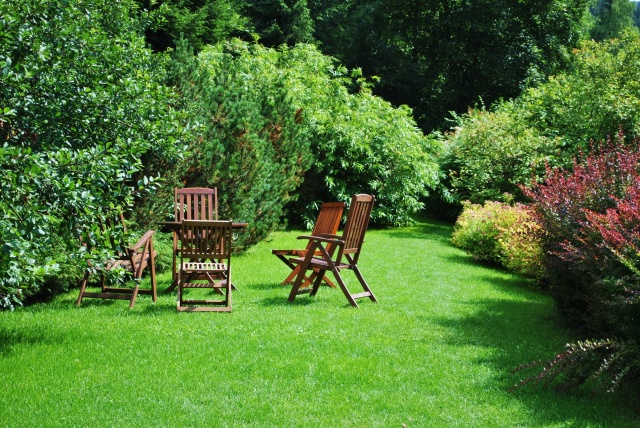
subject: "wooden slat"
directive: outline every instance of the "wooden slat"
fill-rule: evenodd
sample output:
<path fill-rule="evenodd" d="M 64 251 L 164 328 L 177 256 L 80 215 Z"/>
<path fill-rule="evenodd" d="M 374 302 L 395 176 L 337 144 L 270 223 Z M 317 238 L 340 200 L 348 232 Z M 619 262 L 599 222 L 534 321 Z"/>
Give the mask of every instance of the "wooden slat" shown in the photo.
<path fill-rule="evenodd" d="M 212 306 L 214 307 L 202 306 L 181 306 L 176 309 L 180 312 L 231 312 L 231 307 Z"/>
<path fill-rule="evenodd" d="M 183 283 L 182 288 L 198 289 L 225 288 L 227 284 L 222 284 L 222 282 L 220 281 L 215 283 L 207 282 L 195 282 Z"/>
<path fill-rule="evenodd" d="M 365 297 L 371 297 L 371 292 L 370 292 L 366 291 L 368 292 L 364 292 L 353 294 L 351 295 L 353 299 L 357 299 Z"/>
<path fill-rule="evenodd" d="M 127 300 L 131 300 L 131 296 L 127 295 L 128 294 L 116 293 L 108 293 L 88 292 L 84 292 L 81 297 L 97 298 L 112 299 Z"/>

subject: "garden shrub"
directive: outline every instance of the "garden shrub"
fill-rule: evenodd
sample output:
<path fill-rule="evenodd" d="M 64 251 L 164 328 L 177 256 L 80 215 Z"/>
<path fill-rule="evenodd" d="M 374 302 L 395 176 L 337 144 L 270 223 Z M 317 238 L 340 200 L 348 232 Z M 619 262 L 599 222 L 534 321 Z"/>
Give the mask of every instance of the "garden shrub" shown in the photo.
<path fill-rule="evenodd" d="M 499 264 L 512 271 L 534 277 L 541 277 L 543 256 L 538 236 L 539 227 L 532 217 L 527 206 L 520 204 L 511 205 L 495 201 L 487 201 L 483 205 L 475 204 L 465 201 L 463 205 L 463 210 L 456 222 L 452 236 L 452 243 L 473 255 L 476 259 Z"/>
<path fill-rule="evenodd" d="M 299 45 L 294 48 L 269 49 L 258 45 L 234 40 L 206 48 L 195 58 L 184 43 L 179 44 L 174 57 L 171 82 L 183 95 L 180 107 L 189 113 L 191 121 L 187 124 L 194 136 L 185 153 L 185 160 L 177 165 L 168 164 L 161 159 L 149 160 L 147 175 L 161 173 L 168 179 L 162 189 L 138 208 L 151 221 L 162 220 L 171 213 L 172 186 L 189 186 L 200 185 L 219 189 L 222 216 L 248 222 L 250 226 L 238 235 L 237 248 L 255 243 L 281 224 L 285 216 L 300 221 L 316 217 L 318 201 L 349 201 L 354 193 L 371 193 L 377 197 L 372 219 L 379 224 L 403 224 L 409 222 L 412 214 L 423 208 L 422 197 L 437 184 L 438 170 L 434 155 L 440 144 L 423 135 L 415 125 L 408 107 L 396 108 L 371 94 L 365 83 L 310 45 Z"/>
<path fill-rule="evenodd" d="M 494 111 L 482 109 L 472 109 L 466 114 L 456 117 L 456 127 L 444 136 L 445 150 L 440 162 L 443 173 L 447 178 L 448 187 L 455 201 L 469 200 L 474 203 L 480 203 L 491 200 L 500 201 L 506 193 L 520 202 L 524 199 L 518 185 L 530 182 L 532 174 L 538 172 L 541 176 L 553 146 L 552 141 L 540 135 L 535 128 L 528 126 L 518 118 L 518 112 L 513 103 L 504 103 Z"/>
<path fill-rule="evenodd" d="M 395 107 L 381 98 L 373 95 L 368 83 L 363 80 L 359 70 L 350 71 L 335 65 L 332 58 L 322 55 L 312 46 L 299 46 L 286 52 L 286 63 L 291 75 L 287 80 L 304 112 L 301 135 L 308 140 L 314 157 L 312 164 L 299 191 L 299 200 L 290 207 L 292 212 L 306 212 L 309 217 L 315 217 L 317 210 L 309 210 L 315 202 L 331 200 L 349 202 L 354 193 L 367 193 L 376 195 L 376 202 L 372 214 L 372 223 L 387 225 L 399 225 L 411 223 L 411 215 L 424 208 L 423 199 L 436 187 L 440 179 L 437 157 L 441 149 L 441 142 L 433 136 L 425 136 L 417 126 L 409 108 L 405 106 Z"/>
<path fill-rule="evenodd" d="M 159 173 L 166 179 L 157 193 L 143 200 L 137 211 L 144 214 L 150 224 L 172 215 L 173 187 L 218 187 L 219 217 L 249 223 L 234 242 L 237 251 L 261 240 L 280 225 L 284 205 L 294 198 L 304 173 L 310 165 L 311 156 L 307 141 L 298 137 L 301 111 L 296 109 L 285 86 L 283 72 L 277 68 L 278 56 L 277 51 L 243 43 L 237 40 L 204 48 L 196 57 L 184 40 L 179 42 L 170 67 L 170 82 L 181 94 L 179 108 L 186 112 L 190 120 L 186 125 L 192 137 L 185 147 L 181 163 L 167 164 L 163 158 L 150 159 L 147 165 L 147 174 Z"/>
<path fill-rule="evenodd" d="M 442 144 L 434 138 L 425 136 L 417 126 L 409 108 L 405 106 L 396 107 L 371 93 L 370 82 L 365 81 L 360 70 L 349 70 L 336 64 L 334 59 L 323 54 L 313 45 L 299 44 L 293 48 L 281 48 L 278 55 L 278 66 L 296 109 L 301 109 L 299 137 L 307 142 L 312 158 L 312 163 L 296 193 L 297 198 L 288 205 L 291 218 L 303 213 L 303 217 L 316 218 L 318 201 L 342 201 L 348 203 L 355 193 L 368 193 L 376 195 L 376 204 L 372 213 L 372 223 L 391 225 L 405 224 L 411 221 L 411 215 L 423 208 L 423 199 L 439 182 L 439 173 L 436 157 Z"/>
<path fill-rule="evenodd" d="M 640 255 L 637 250 L 640 246 L 640 219 L 636 211 L 640 203 L 640 151 L 638 141 L 626 144 L 620 134 L 617 139 L 595 145 L 582 161 L 576 160 L 571 173 L 561 169 L 549 169 L 545 182 L 525 191 L 533 200 L 535 216 L 545 233 L 542 242 L 547 256 L 545 260 L 545 275 L 558 308 L 568 322 L 595 343 L 606 339 L 610 341 L 605 347 L 597 346 L 597 353 L 591 346 L 573 348 L 571 359 L 577 358 L 591 361 L 594 355 L 601 355 L 603 364 L 607 363 L 607 374 L 599 369 L 595 376 L 606 376 L 617 384 L 626 376 L 633 377 L 640 369 L 639 363 L 627 350 L 636 348 L 640 342 L 640 329 L 637 324 L 640 313 L 640 276 L 638 270 Z M 582 367 L 583 379 L 565 374 L 563 383 L 582 382 L 591 375 L 587 367 Z"/>
<path fill-rule="evenodd" d="M 586 384 L 595 391 L 613 392 L 620 387 L 621 383 L 629 378 L 637 379 L 640 374 L 640 358 L 638 357 L 640 349 L 635 342 L 623 342 L 613 339 L 605 339 L 601 340 L 586 340 L 568 344 L 565 350 L 550 360 L 525 364 L 513 370 L 514 373 L 535 371 L 517 384 L 514 389 L 532 383 L 536 383 L 546 386 L 551 386 L 559 390 L 565 390 Z"/>
<path fill-rule="evenodd" d="M 632 138 L 640 133 L 640 81 L 636 78 L 640 72 L 640 38 L 636 32 L 626 32 L 619 38 L 601 42 L 585 41 L 571 53 L 571 66 L 564 72 L 551 76 L 543 83 L 527 89 L 518 98 L 493 105 L 490 110 L 475 109 L 464 115 L 454 117 L 456 127 L 445 136 L 446 151 L 441 160 L 442 170 L 447 179 L 443 186 L 443 193 L 450 193 L 455 201 L 470 200 L 476 204 L 487 200 L 499 200 L 504 191 L 511 193 L 519 201 L 522 193 L 517 189 L 521 184 L 530 185 L 532 175 L 540 182 L 545 175 L 544 164 L 571 170 L 574 157 L 588 150 L 589 141 L 599 141 L 615 135 L 621 128 L 624 135 Z"/>
<path fill-rule="evenodd" d="M 141 176 L 142 158 L 153 151 L 171 158 L 179 129 L 172 110 L 173 96 L 161 83 L 165 57 L 152 55 L 141 36 L 143 24 L 131 16 L 135 9 L 132 2 L 45 0 L 7 0 L 0 3 L 0 202 L 0 308 L 12 308 L 43 288 L 52 291 L 66 287 L 81 275 L 80 270 L 86 268 L 86 257 L 100 256 L 109 251 L 109 231 L 98 230 L 106 219 L 121 213 L 128 215 L 134 200 L 153 179 Z M 103 241 L 96 243 L 102 254 L 84 253 L 79 240 L 80 235 L 97 237 Z"/>
<path fill-rule="evenodd" d="M 616 141 L 610 139 L 598 148 L 597 144 L 581 163 L 577 158 L 571 172 L 560 168 L 554 169 L 549 168 L 545 182 L 523 191 L 534 201 L 535 215 L 545 233 L 543 244 L 546 254 L 546 272 L 560 308 L 570 319 L 583 326 L 593 326 L 597 319 L 602 319 L 603 308 L 594 310 L 603 303 L 593 297 L 598 294 L 593 288 L 598 280 L 627 273 L 627 269 L 613 257 L 603 244 L 602 235 L 592 227 L 588 227 L 587 212 L 606 213 L 608 209 L 616 207 L 616 198 L 628 197 L 628 189 L 638 175 L 638 165 L 640 154 L 633 146 L 624 146 L 621 135 Z"/>
<path fill-rule="evenodd" d="M 616 135 L 619 129 L 630 138 L 640 134 L 640 81 L 636 78 L 640 72 L 640 38 L 636 31 L 623 33 L 619 38 L 603 41 L 598 43 L 590 40 L 583 41 L 579 49 L 573 51 L 571 66 L 569 71 L 550 77 L 546 83 L 529 89 L 518 100 L 518 107 L 526 124 L 536 129 L 538 134 L 557 140 L 558 151 L 552 165 L 570 168 L 573 159 L 579 152 L 588 150 L 588 141 L 599 141 Z"/>

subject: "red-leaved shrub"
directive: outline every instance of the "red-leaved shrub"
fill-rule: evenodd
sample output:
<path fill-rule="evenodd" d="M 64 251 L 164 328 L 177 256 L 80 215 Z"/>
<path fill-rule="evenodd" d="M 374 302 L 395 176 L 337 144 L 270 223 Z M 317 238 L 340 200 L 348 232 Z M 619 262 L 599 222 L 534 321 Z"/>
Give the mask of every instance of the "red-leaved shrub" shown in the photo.
<path fill-rule="evenodd" d="M 621 351 L 623 347 L 637 348 L 640 338 L 640 230 L 640 150 L 638 140 L 630 144 L 625 144 L 621 134 L 614 140 L 610 139 L 599 145 L 595 145 L 582 162 L 576 159 L 572 172 L 548 169 L 545 182 L 522 191 L 533 200 L 534 215 L 545 234 L 541 239 L 545 253 L 545 276 L 558 307 L 567 321 L 586 337 L 616 338 L 607 345 L 608 352 L 600 356 L 605 359 L 615 355 L 622 356 L 631 354 Z M 599 369 L 598 374 L 617 384 L 625 377 L 636 377 L 640 370 L 640 362 L 635 358 L 610 365 L 611 371 Z M 567 382 L 573 383 L 577 380 L 569 376 Z M 571 359 L 578 358 L 572 350 Z"/>

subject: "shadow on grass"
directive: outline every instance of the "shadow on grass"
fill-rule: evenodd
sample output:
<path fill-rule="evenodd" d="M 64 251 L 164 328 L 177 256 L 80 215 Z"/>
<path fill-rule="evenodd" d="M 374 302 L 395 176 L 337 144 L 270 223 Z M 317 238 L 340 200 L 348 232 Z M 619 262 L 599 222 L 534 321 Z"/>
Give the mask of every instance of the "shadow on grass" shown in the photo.
<path fill-rule="evenodd" d="M 84 308 L 93 307 L 91 306 L 106 307 L 113 306 L 117 304 L 123 304 L 128 306 L 129 302 L 128 300 L 115 299 L 97 298 L 84 297 L 80 306 L 76 305 L 75 300 L 73 303 L 73 307 L 80 309 L 84 307 Z M 63 309 L 64 307 L 60 305 L 60 309 Z"/>
<path fill-rule="evenodd" d="M 478 266 L 486 268 L 496 272 L 507 273 L 511 273 L 502 266 L 496 263 L 492 263 L 487 261 L 481 260 L 477 260 L 470 254 L 463 253 L 465 254 L 447 254 L 442 256 L 442 258 L 452 263 L 457 265 Z M 523 282 L 522 278 L 513 281 L 514 285 Z"/>
<path fill-rule="evenodd" d="M 253 283 L 247 286 L 251 288 L 251 289 L 260 290 L 289 290 L 290 292 L 291 286 L 292 285 L 282 285 L 281 283 L 272 281 L 270 282 L 257 283 Z"/>
<path fill-rule="evenodd" d="M 287 307 L 308 306 L 317 303 L 317 300 L 306 295 L 297 296 L 293 302 L 289 302 L 287 299 L 288 297 L 288 293 L 281 297 L 271 297 L 260 300 L 263 305 L 267 307 Z"/>
<path fill-rule="evenodd" d="M 0 326 L 0 356 L 6 356 L 12 351 L 14 347 L 21 345 L 28 345 L 32 346 L 44 343 L 47 344 L 56 344 L 64 341 L 64 336 L 60 334 L 56 334 L 46 326 L 24 326 L 24 328 L 9 328 Z"/>
<path fill-rule="evenodd" d="M 640 416 L 634 410 L 637 406 L 638 397 L 630 397 L 620 392 L 593 397 L 591 390 L 581 389 L 562 394 L 537 384 L 532 384 L 511 390 L 515 385 L 533 373 L 513 372 L 518 366 L 531 363 L 535 360 L 549 360 L 564 349 L 567 333 L 558 328 L 560 321 L 546 297 L 527 288 L 516 278 L 512 279 L 489 276 L 485 279 L 498 287 L 511 290 L 518 289 L 518 293 L 523 300 L 503 299 L 472 299 L 462 303 L 472 308 L 473 314 L 465 316 L 437 319 L 433 320 L 449 332 L 445 337 L 445 341 L 454 348 L 476 347 L 483 350 L 482 356 L 471 362 L 476 365 L 490 368 L 498 373 L 496 377 L 505 392 L 512 394 L 529 409 L 530 413 L 536 420 L 536 426 L 621 426 L 639 426 Z M 611 405 L 618 409 L 620 418 L 611 419 Z"/>
<path fill-rule="evenodd" d="M 168 313 L 177 313 L 175 297 L 171 302 L 163 302 L 159 301 L 155 303 L 151 302 L 145 305 L 144 309 L 135 313 L 142 315 L 151 316 L 155 316 L 162 315 Z"/>
<path fill-rule="evenodd" d="M 417 239 L 428 239 L 451 245 L 450 240 L 452 229 L 451 225 L 444 223 L 439 223 L 433 220 L 429 220 L 428 222 L 421 222 L 409 227 L 386 229 L 377 229 L 378 233 L 382 233 L 394 238 Z"/>

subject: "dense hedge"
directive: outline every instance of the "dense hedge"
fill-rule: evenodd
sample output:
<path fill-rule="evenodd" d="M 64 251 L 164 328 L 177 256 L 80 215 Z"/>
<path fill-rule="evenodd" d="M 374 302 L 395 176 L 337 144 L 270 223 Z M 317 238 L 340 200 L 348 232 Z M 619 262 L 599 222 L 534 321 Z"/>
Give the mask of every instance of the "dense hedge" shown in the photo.
<path fill-rule="evenodd" d="M 130 15 L 134 9 L 132 1 L 82 0 L 33 1 L 5 0 L 0 5 L 0 184 L 0 308 L 11 308 L 36 292 L 63 288 L 76 280 L 79 266 L 86 267 L 85 256 L 78 237 L 92 235 L 98 248 L 108 248 L 110 231 L 102 228 L 112 218 L 121 213 L 127 214 L 136 196 L 150 180 L 139 175 L 143 157 L 153 151 L 171 157 L 174 151 L 177 129 L 171 109 L 172 95 L 158 80 L 162 79 L 163 57 L 153 55 L 144 47 L 140 22 Z"/>

